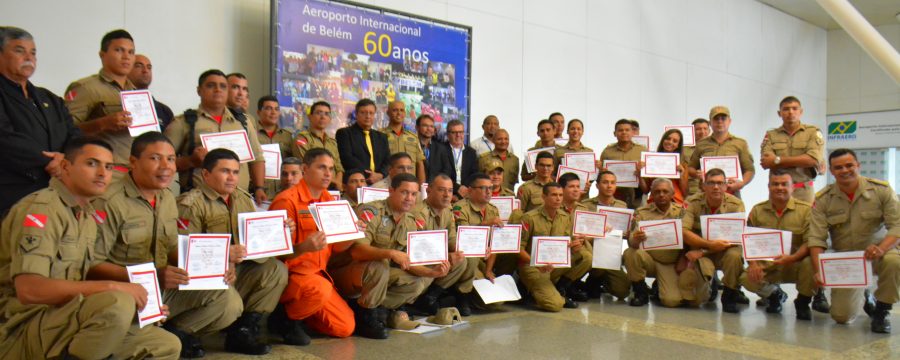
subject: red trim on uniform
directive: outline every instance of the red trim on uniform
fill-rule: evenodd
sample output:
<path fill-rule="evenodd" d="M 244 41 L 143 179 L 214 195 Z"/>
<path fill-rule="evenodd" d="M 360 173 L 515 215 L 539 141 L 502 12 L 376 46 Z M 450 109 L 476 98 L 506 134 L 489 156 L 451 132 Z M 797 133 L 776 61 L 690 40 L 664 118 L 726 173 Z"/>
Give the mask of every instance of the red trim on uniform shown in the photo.
<path fill-rule="evenodd" d="M 221 124 L 223 117 L 224 116 L 221 115 L 217 116 L 212 116 L 212 117 L 217 123 L 221 125 Z"/>
<path fill-rule="evenodd" d="M 267 131 L 267 130 L 265 131 L 269 139 L 271 139 L 273 138 L 275 133 L 277 132 L 273 130 L 274 131 Z"/>
<path fill-rule="evenodd" d="M 814 182 L 812 181 L 807 181 L 809 182 L 804 182 L 794 183 L 793 186 L 794 189 L 805 188 L 803 187 L 808 187 L 812 188 L 814 186 Z"/>
<path fill-rule="evenodd" d="M 156 198 L 154 198 L 149 201 L 150 206 L 155 209 L 156 207 Z"/>
<path fill-rule="evenodd" d="M 856 193 L 845 193 L 847 196 L 850 202 L 852 202 L 854 200 L 855 194 Z"/>
<path fill-rule="evenodd" d="M 129 169 L 127 167 L 119 165 L 113 165 L 113 170 L 114 170 L 121 173 L 128 173 L 129 171 Z"/>

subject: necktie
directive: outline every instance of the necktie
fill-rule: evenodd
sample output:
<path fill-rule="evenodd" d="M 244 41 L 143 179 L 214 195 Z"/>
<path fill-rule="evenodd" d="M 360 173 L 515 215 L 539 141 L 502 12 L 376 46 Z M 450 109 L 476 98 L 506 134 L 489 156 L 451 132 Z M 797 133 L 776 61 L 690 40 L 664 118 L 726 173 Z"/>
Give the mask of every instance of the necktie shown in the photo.
<path fill-rule="evenodd" d="M 371 171 L 375 171 L 374 155 L 373 150 L 370 134 L 370 131 L 366 130 L 362 130 L 365 136 L 367 149 L 369 153 L 370 157 L 370 162 L 369 166 Z"/>

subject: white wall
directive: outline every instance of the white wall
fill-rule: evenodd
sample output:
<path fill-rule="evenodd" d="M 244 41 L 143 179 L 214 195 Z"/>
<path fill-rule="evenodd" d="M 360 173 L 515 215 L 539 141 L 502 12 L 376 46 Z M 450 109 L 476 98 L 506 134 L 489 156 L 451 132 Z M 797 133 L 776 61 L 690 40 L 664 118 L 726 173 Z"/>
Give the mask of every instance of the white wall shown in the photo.
<path fill-rule="evenodd" d="M 843 29 L 827 31 L 827 59 L 828 63 L 827 72 L 827 113 L 830 115 L 892 110 L 900 109 L 900 88 Z M 900 24 L 892 24 L 875 27 L 895 49 L 900 49 Z"/>
<path fill-rule="evenodd" d="M 598 151 L 613 140 L 612 123 L 622 117 L 640 119 L 644 135 L 661 136 L 661 126 L 708 116 L 711 105 L 728 104 L 733 114 L 732 132 L 747 139 L 755 157 L 765 129 L 781 125 L 775 113 L 779 99 L 790 94 L 802 98 L 806 112 L 805 122 L 824 125 L 826 88 L 826 31 L 752 0 L 490 0 L 374 0 L 366 3 L 473 26 L 472 115 L 476 130 L 485 114 L 496 114 L 510 131 L 514 147 L 523 150 L 535 141 L 535 123 L 555 111 L 586 121 L 585 143 Z M 210 67 L 246 73 L 250 78 L 252 96 L 259 96 L 268 88 L 269 0 L 224 1 L 220 0 L 90 1 L 34 0 L 30 1 L 6 1 L 0 4 L 0 23 L 28 28 L 37 38 L 40 63 L 35 82 L 59 93 L 74 79 L 96 72 L 100 66 L 96 54 L 102 33 L 115 28 L 127 28 L 135 37 L 138 51 L 149 55 L 154 62 L 156 78 L 152 87 L 157 97 L 179 111 L 199 103 L 194 90 L 197 74 Z M 766 197 L 763 173 L 744 192 L 748 207 Z"/>

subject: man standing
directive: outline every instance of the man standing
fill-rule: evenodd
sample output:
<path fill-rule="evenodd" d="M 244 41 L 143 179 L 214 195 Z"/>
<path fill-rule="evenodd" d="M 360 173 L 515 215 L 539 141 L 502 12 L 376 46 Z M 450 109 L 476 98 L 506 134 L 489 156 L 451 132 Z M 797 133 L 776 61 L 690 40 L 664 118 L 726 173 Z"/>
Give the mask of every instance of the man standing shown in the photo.
<path fill-rule="evenodd" d="M 422 148 L 419 144 L 416 134 L 408 130 L 404 129 L 404 121 L 406 117 L 406 111 L 405 104 L 401 101 L 397 100 L 388 104 L 387 114 L 389 119 L 388 127 L 381 129 L 387 138 L 391 155 L 400 152 L 406 153 L 412 158 L 415 169 L 414 175 L 416 175 L 420 183 L 426 182 L 425 161 L 425 155 Z"/>
<path fill-rule="evenodd" d="M 551 154 L 551 175 L 556 173 L 556 168 L 557 160 L 554 155 L 558 147 L 554 139 L 554 123 L 548 120 L 541 120 L 537 126 L 537 134 L 539 139 L 535 145 L 527 150 L 531 151 L 542 148 L 550 148 L 552 149 L 547 151 Z M 535 178 L 535 174 L 528 171 L 527 164 L 527 152 L 522 165 L 521 174 L 523 181 L 528 181 Z"/>
<path fill-rule="evenodd" d="M 290 130 L 279 127 L 280 107 L 277 100 L 274 96 L 268 95 L 260 98 L 257 103 L 259 122 L 259 128 L 256 135 L 260 145 L 267 144 L 278 144 L 282 160 L 290 157 L 292 152 L 291 148 L 293 143 L 293 135 Z M 268 199 L 273 199 L 279 190 L 278 185 L 280 180 L 270 179 L 265 180 L 265 191 Z"/>
<path fill-rule="evenodd" d="M 248 81 L 245 75 L 241 73 L 236 72 L 227 75 L 226 78 L 228 85 L 227 107 L 234 113 L 243 113 L 247 117 L 249 121 L 254 121 L 253 117 L 249 113 L 249 88 Z"/>
<path fill-rule="evenodd" d="M 808 243 L 816 281 L 822 285 L 822 270 L 819 266 L 819 256 L 828 246 L 828 237 L 835 251 L 864 251 L 865 258 L 872 262 L 872 269 L 878 279 L 875 294 L 876 303 L 871 313 L 871 331 L 878 333 L 891 333 L 890 314 L 893 304 L 900 300 L 900 251 L 897 247 L 897 241 L 900 236 L 900 203 L 895 192 L 887 182 L 860 176 L 858 159 L 853 151 L 848 149 L 836 149 L 828 157 L 830 171 L 836 183 L 829 185 L 817 194 L 809 229 Z M 853 321 L 866 300 L 863 296 L 863 289 L 832 289 L 831 317 L 837 322 L 843 324 Z"/>
<path fill-rule="evenodd" d="M 7 359 L 77 358 L 81 359 L 126 358 L 145 356 L 166 359 L 177 359 L 180 347 L 176 338 L 153 326 L 140 329 L 133 322 L 136 310 L 142 309 L 148 300 L 146 291 L 141 285 L 124 282 L 86 280 L 88 268 L 97 264 L 92 256 L 97 236 L 97 213 L 90 204 L 91 199 L 104 193 L 110 181 L 113 157 L 111 146 L 100 140 L 77 138 L 67 144 L 59 176 L 50 180 L 49 187 L 26 196 L 13 207 L 0 226 L 0 306 L 4 319 L 0 327 L 0 357 Z"/>
<path fill-rule="evenodd" d="M 495 159 L 500 161 L 503 165 L 504 173 L 504 187 L 512 191 L 518 181 L 519 173 L 519 160 L 517 156 L 509 150 L 509 133 L 504 129 L 498 129 L 493 137 L 495 146 L 492 151 L 484 153 L 479 156 L 479 171 L 487 173 L 490 169 L 488 167 Z"/>
<path fill-rule="evenodd" d="M 694 133 L 695 144 L 710 135 L 710 126 L 709 121 L 703 118 L 697 118 L 692 122 Z M 685 199 L 701 191 L 700 188 L 700 180 L 696 177 L 689 177 L 688 184 L 688 192 L 684 196 Z M 683 162 L 687 162 L 690 160 L 695 149 L 695 146 L 684 146 L 683 148 L 681 157 Z"/>
<path fill-rule="evenodd" d="M 202 146 L 200 135 L 230 131 L 245 131 L 248 137 L 250 148 L 254 156 L 254 160 L 240 165 L 238 186 L 253 195 L 258 203 L 268 200 L 265 190 L 265 166 L 263 154 L 259 145 L 258 137 L 252 135 L 257 133 L 256 124 L 248 119 L 241 113 L 232 113 L 226 106 L 228 84 L 224 73 L 219 70 L 211 69 L 202 73 L 198 80 L 197 92 L 200 97 L 200 105 L 196 110 L 192 109 L 176 117 L 164 133 L 172 142 L 179 156 L 177 165 L 180 175 L 180 184 L 184 192 L 196 186 L 203 180 L 200 175 L 203 161 L 208 150 Z"/>
<path fill-rule="evenodd" d="M 465 126 L 460 120 L 451 120 L 446 126 L 448 142 L 452 159 L 453 170 L 447 174 L 454 180 L 454 195 L 457 200 L 465 198 L 468 194 L 468 188 L 464 185 L 468 183 L 469 177 L 478 172 L 478 155 L 475 149 L 464 144 L 465 130 Z"/>
<path fill-rule="evenodd" d="M 135 55 L 134 64 L 128 78 L 134 85 L 137 90 L 147 90 L 152 82 L 153 72 L 153 66 L 149 58 L 145 55 Z M 163 131 L 174 118 L 174 114 L 168 106 L 160 102 L 153 95 L 153 100 L 156 113 L 160 126 Z"/>
<path fill-rule="evenodd" d="M 814 180 L 818 173 L 818 169 L 823 162 L 824 145 L 825 141 L 821 132 L 816 126 L 801 123 L 801 118 L 803 111 L 800 101 L 795 97 L 789 96 L 780 101 L 778 113 L 784 124 L 780 127 L 767 131 L 762 145 L 761 158 L 761 166 L 765 169 L 784 169 L 792 178 L 794 189 L 792 197 L 811 203 L 815 201 L 815 193 L 813 187 Z"/>
<path fill-rule="evenodd" d="M 353 125 L 337 130 L 335 137 L 338 147 L 341 162 L 345 169 L 361 168 L 366 170 L 366 182 L 371 185 L 381 180 L 388 172 L 387 160 L 390 154 L 387 137 L 383 132 L 373 131 L 372 127 L 376 111 L 376 104 L 371 99 L 361 99 L 355 106 L 356 121 Z"/>
<path fill-rule="evenodd" d="M 545 151 L 538 154 L 535 166 L 536 174 L 533 179 L 526 182 L 517 190 L 517 197 L 520 201 L 524 213 L 540 207 L 543 205 L 543 187 L 554 180 L 551 177 L 553 172 L 554 158 L 550 152 Z"/>
<path fill-rule="evenodd" d="M 600 158 L 601 164 L 607 160 L 615 160 L 640 162 L 641 158 L 641 152 L 649 151 L 643 145 L 639 145 L 632 142 L 632 134 L 633 128 L 630 120 L 626 119 L 620 119 L 615 124 L 615 129 L 614 134 L 618 142 L 608 145 L 601 153 Z M 635 195 L 635 188 L 617 188 L 616 193 L 616 198 L 623 200 L 631 209 L 635 209 L 639 207 L 642 199 Z M 639 170 L 635 170 L 636 176 L 639 176 Z"/>
<path fill-rule="evenodd" d="M 114 166 L 113 182 L 123 178 L 128 171 L 129 156 L 132 138 L 128 130 L 132 120 L 130 114 L 123 110 L 120 97 L 120 91 L 135 90 L 135 86 L 128 78 L 133 66 L 135 50 L 133 39 L 127 31 L 119 29 L 105 34 L 102 39 L 99 55 L 103 66 L 98 74 L 85 77 L 70 84 L 65 92 L 66 105 L 75 123 L 85 135 L 97 136 L 113 146 Z"/>
<path fill-rule="evenodd" d="M 302 131 L 297 134 L 292 147 L 292 154 L 299 159 L 303 159 L 307 151 L 317 148 L 323 148 L 329 151 L 334 157 L 335 175 L 332 179 L 333 181 L 332 186 L 336 189 L 340 191 L 342 188 L 341 180 L 345 171 L 339 155 L 337 141 L 326 133 L 326 129 L 332 121 L 331 105 L 324 101 L 317 101 L 311 105 L 308 116 L 309 126 L 307 130 Z"/>
<path fill-rule="evenodd" d="M 430 115 L 424 114 L 418 117 L 416 121 L 416 128 L 420 144 L 425 156 L 425 164 L 426 182 L 430 183 L 435 176 L 439 174 L 443 174 L 448 175 L 454 172 L 453 167 L 447 145 L 434 139 L 435 131 L 434 120 Z"/>
<path fill-rule="evenodd" d="M 713 132 L 711 136 L 697 141 L 696 145 L 689 162 L 689 172 L 692 178 L 702 178 L 701 167 L 702 157 L 715 156 L 738 156 L 742 180 L 728 179 L 727 188 L 728 193 L 740 198 L 740 189 L 752 181 L 755 171 L 752 155 L 744 139 L 730 134 L 729 129 L 731 123 L 730 110 L 724 106 L 715 106 L 710 111 L 710 121 Z"/>
<path fill-rule="evenodd" d="M 75 127 L 62 99 L 46 89 L 34 86 L 28 79 L 35 73 L 37 63 L 36 48 L 32 35 L 23 29 L 12 27 L 0 27 L 0 150 L 5 158 L 5 165 L 0 168 L 0 186 L 3 190 L 0 194 L 0 218 L 13 204 L 26 195 L 46 187 L 52 177 L 58 175 L 63 158 L 62 149 L 81 132 Z"/>
<path fill-rule="evenodd" d="M 485 131 L 482 136 L 469 142 L 473 149 L 475 149 L 475 153 L 481 156 L 482 154 L 494 151 L 494 142 L 495 144 L 494 136 L 500 128 L 500 120 L 495 115 L 487 115 L 481 123 L 481 130 Z M 514 152 L 510 146 L 509 152 Z"/>

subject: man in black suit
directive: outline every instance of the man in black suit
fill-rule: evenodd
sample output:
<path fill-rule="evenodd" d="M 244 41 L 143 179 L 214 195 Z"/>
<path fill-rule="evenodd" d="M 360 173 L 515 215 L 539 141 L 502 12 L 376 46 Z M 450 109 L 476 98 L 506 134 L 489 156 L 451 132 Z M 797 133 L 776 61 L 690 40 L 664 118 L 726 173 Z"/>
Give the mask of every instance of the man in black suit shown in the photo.
<path fill-rule="evenodd" d="M 0 216 L 4 215 L 13 204 L 26 195 L 48 186 L 51 177 L 58 175 L 63 157 L 62 150 L 71 139 L 80 135 L 62 99 L 46 89 L 34 86 L 29 80 L 36 68 L 36 48 L 32 35 L 22 29 L 14 27 L 0 27 L 0 152 L 4 158 L 0 165 Z"/>
<path fill-rule="evenodd" d="M 453 170 L 448 174 L 454 181 L 454 193 L 455 201 L 467 197 L 468 193 L 468 187 L 464 185 L 468 183 L 472 175 L 479 172 L 478 167 L 478 158 L 476 150 L 464 143 L 465 133 L 465 125 L 459 120 L 451 120 L 447 126 L 447 134 L 451 163 Z"/>
<path fill-rule="evenodd" d="M 372 129 L 377 108 L 374 102 L 368 98 L 358 101 L 355 107 L 356 122 L 352 125 L 338 130 L 335 135 L 342 164 L 348 169 L 357 168 L 365 169 L 366 180 L 367 184 L 372 184 L 381 180 L 388 173 L 388 164 L 387 160 L 390 152 L 386 135 Z M 371 147 L 366 143 L 367 136 L 370 140 Z"/>
<path fill-rule="evenodd" d="M 417 135 L 425 156 L 425 166 L 426 182 L 430 182 L 437 174 L 443 174 L 448 176 L 455 171 L 452 163 L 452 159 L 448 145 L 434 138 L 435 132 L 434 119 L 429 114 L 424 114 L 417 117 L 416 124 Z"/>

